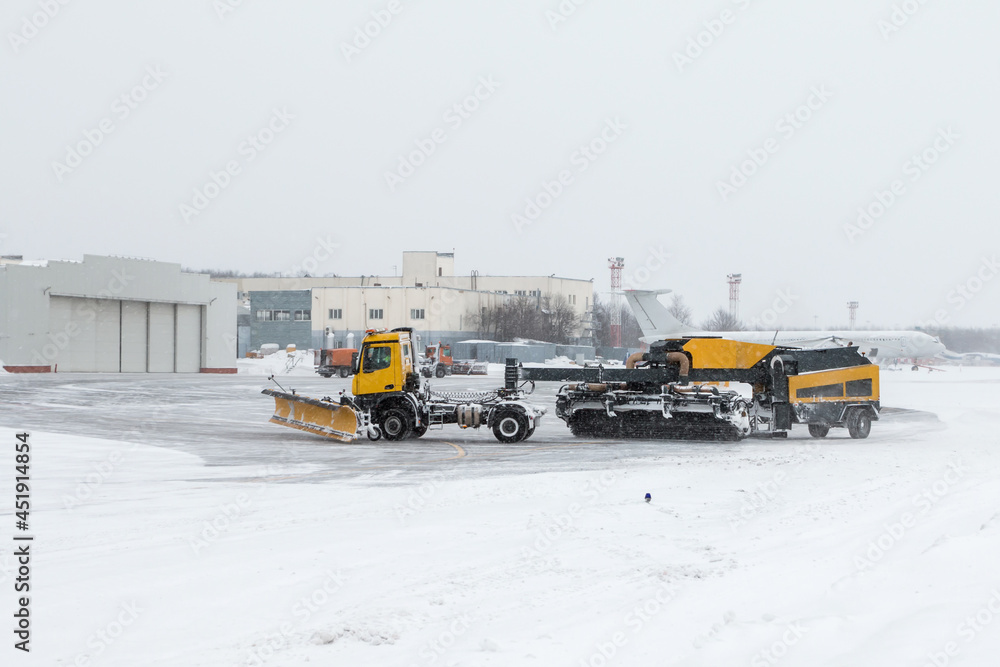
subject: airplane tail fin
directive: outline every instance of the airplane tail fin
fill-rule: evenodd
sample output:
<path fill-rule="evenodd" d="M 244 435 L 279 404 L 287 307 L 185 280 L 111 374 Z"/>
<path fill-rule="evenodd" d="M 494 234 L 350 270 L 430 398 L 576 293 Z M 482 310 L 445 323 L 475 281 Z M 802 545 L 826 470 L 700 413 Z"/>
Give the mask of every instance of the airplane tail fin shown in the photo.
<path fill-rule="evenodd" d="M 637 320 L 644 337 L 666 337 L 692 331 L 693 328 L 677 320 L 658 299 L 659 295 L 669 293 L 673 290 L 664 289 L 662 290 L 623 290 L 626 299 Z"/>

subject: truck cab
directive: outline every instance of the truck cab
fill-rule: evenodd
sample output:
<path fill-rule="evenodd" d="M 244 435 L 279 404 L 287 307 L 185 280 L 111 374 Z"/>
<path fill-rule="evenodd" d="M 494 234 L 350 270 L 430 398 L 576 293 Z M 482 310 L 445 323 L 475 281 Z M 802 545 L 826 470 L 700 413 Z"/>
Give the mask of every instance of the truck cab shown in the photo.
<path fill-rule="evenodd" d="M 358 397 L 369 395 L 405 391 L 416 379 L 414 371 L 415 361 L 410 329 L 396 329 L 389 332 L 370 332 L 366 335 L 357 359 L 351 393 Z"/>

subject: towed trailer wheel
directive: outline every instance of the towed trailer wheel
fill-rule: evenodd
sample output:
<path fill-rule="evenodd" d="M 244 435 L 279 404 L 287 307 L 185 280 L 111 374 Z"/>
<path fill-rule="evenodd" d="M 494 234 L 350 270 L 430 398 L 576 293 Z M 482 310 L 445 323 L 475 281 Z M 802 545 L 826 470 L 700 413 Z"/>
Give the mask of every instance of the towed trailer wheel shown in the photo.
<path fill-rule="evenodd" d="M 853 408 L 848 412 L 846 423 L 850 436 L 855 439 L 864 439 L 868 437 L 871 427 L 871 416 L 868 410 L 864 408 Z"/>
<path fill-rule="evenodd" d="M 831 427 L 826 424 L 818 424 L 812 423 L 808 425 L 808 430 L 810 435 L 815 438 L 823 438 L 827 436 Z"/>
<path fill-rule="evenodd" d="M 507 411 L 499 414 L 493 426 L 493 432 L 498 441 L 505 443 L 513 443 L 518 442 L 527 438 L 529 434 L 528 418 L 524 415 L 513 411 Z"/>

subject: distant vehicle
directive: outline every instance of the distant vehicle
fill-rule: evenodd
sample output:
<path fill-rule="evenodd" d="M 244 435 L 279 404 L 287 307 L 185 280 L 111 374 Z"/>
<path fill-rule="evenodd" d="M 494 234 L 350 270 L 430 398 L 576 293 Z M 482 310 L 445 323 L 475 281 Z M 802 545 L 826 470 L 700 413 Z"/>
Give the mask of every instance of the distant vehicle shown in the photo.
<path fill-rule="evenodd" d="M 351 374 L 357 352 L 356 348 L 339 348 L 337 349 L 320 349 L 314 351 L 316 372 L 323 377 L 329 378 L 336 374 L 343 378 L 348 378 Z"/>
<path fill-rule="evenodd" d="M 658 300 L 658 295 L 670 293 L 672 290 L 626 290 L 624 293 L 644 335 L 639 340 L 650 343 L 669 338 L 689 336 L 715 336 L 727 339 L 752 343 L 812 349 L 855 346 L 868 357 L 901 358 L 913 360 L 934 358 L 947 349 L 937 338 L 918 331 L 888 330 L 884 331 L 731 331 L 711 332 L 696 329 L 677 320 Z"/>
<path fill-rule="evenodd" d="M 451 347 L 438 342 L 437 344 L 431 344 L 426 346 L 423 356 L 420 362 L 420 374 L 427 378 L 434 377 L 441 378 L 452 374 L 453 370 L 454 361 L 451 354 Z"/>
<path fill-rule="evenodd" d="M 435 377 L 440 378 L 450 375 L 488 375 L 488 363 L 475 360 L 457 360 L 452 357 L 450 345 L 439 344 L 426 346 L 424 354 L 420 355 L 418 363 L 421 375 L 427 378 Z"/>

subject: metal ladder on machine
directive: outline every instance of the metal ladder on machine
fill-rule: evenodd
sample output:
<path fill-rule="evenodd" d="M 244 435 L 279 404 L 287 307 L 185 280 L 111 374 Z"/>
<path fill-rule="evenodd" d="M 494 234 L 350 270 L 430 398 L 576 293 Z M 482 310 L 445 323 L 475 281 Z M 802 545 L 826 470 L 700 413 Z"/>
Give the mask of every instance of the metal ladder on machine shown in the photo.
<path fill-rule="evenodd" d="M 433 412 L 428 413 L 427 426 L 427 430 L 443 430 L 445 425 L 443 413 L 434 414 Z"/>

